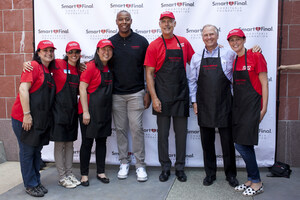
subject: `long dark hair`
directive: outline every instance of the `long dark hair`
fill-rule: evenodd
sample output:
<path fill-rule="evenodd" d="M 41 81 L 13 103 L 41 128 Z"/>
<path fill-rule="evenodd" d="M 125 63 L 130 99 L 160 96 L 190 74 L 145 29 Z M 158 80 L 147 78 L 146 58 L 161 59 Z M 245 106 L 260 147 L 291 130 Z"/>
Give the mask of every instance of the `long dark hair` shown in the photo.
<path fill-rule="evenodd" d="M 78 60 L 77 59 L 76 66 L 78 72 L 80 69 L 80 56 Z M 68 64 L 68 58 L 66 54 L 65 57 L 62 59 L 65 60 Z"/>
<path fill-rule="evenodd" d="M 98 53 L 97 53 L 99 50 L 99 46 L 96 50 L 96 51 L 94 55 L 94 58 L 90 61 L 94 61 L 97 68 L 102 72 L 103 72 L 104 66 L 102 62 L 99 57 Z M 112 71 L 111 67 L 112 65 L 111 66 L 112 59 L 110 59 L 107 64 L 110 71 Z"/>
<path fill-rule="evenodd" d="M 38 62 L 40 64 L 42 64 L 41 58 L 39 57 L 38 52 L 40 52 L 40 49 L 39 49 L 37 50 L 36 50 L 33 56 L 33 59 L 31 60 Z M 49 64 L 48 69 L 55 68 L 53 69 L 57 69 L 55 65 L 55 56 L 54 58 Z"/>

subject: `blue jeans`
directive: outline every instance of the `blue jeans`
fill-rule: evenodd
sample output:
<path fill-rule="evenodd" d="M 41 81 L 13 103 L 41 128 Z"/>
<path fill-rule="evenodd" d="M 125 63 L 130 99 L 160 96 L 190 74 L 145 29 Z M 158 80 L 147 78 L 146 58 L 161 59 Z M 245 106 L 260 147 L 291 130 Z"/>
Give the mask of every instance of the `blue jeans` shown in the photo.
<path fill-rule="evenodd" d="M 42 146 L 35 147 L 33 146 L 27 145 L 20 141 L 20 138 L 22 130 L 22 122 L 19 121 L 12 118 L 12 127 L 15 134 L 17 138 L 19 146 L 19 155 L 21 170 L 23 180 L 25 188 L 30 187 L 35 187 L 40 184 L 40 174 L 39 172 L 40 168 L 41 152 Z"/>
<path fill-rule="evenodd" d="M 252 183 L 257 183 L 261 182 L 260 175 L 257 163 L 255 154 L 254 147 L 253 145 L 243 145 L 235 143 L 235 147 L 242 157 L 244 161 L 246 164 L 246 168 L 248 176 L 248 180 L 254 182 Z"/>

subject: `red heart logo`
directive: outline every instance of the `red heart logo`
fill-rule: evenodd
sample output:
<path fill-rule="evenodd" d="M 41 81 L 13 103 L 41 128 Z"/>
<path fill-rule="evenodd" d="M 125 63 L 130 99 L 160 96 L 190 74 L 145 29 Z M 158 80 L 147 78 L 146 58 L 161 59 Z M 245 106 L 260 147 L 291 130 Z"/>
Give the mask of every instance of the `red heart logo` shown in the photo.
<path fill-rule="evenodd" d="M 183 3 L 182 2 L 178 2 L 177 5 L 178 7 L 179 5 L 179 7 L 183 5 Z"/>
<path fill-rule="evenodd" d="M 81 8 L 83 6 L 81 4 L 77 4 L 77 8 Z"/>
<path fill-rule="evenodd" d="M 156 33 L 156 30 L 154 29 L 150 31 L 153 33 Z"/>
<path fill-rule="evenodd" d="M 102 28 L 101 33 L 105 34 L 103 33 L 106 33 L 106 31 L 107 30 L 103 29 Z"/>
<path fill-rule="evenodd" d="M 126 7 L 129 8 L 131 7 L 131 4 L 126 4 Z"/>
<path fill-rule="evenodd" d="M 256 27 L 256 31 L 260 31 L 261 29 L 261 27 Z"/>
<path fill-rule="evenodd" d="M 151 129 L 152 132 L 156 132 L 156 129 Z"/>
<path fill-rule="evenodd" d="M 234 5 L 234 3 L 235 2 L 231 1 L 229 3 L 230 6 Z"/>
<path fill-rule="evenodd" d="M 56 30 L 53 30 L 54 33 L 58 33 L 60 31 Z"/>

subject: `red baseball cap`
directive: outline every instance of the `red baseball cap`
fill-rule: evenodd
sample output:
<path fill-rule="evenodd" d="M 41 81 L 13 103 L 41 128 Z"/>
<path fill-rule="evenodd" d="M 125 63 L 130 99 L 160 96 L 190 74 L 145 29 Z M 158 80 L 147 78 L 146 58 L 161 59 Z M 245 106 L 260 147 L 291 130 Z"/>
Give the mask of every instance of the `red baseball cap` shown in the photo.
<path fill-rule="evenodd" d="M 107 39 L 103 39 L 99 41 L 97 45 L 97 48 L 102 48 L 106 46 L 111 46 L 113 49 L 114 47 L 111 42 L 111 41 Z"/>
<path fill-rule="evenodd" d="M 172 19 L 175 19 L 175 17 L 173 13 L 169 11 L 163 11 L 165 12 L 161 13 L 160 18 L 160 20 L 165 17 L 168 17 Z"/>
<path fill-rule="evenodd" d="M 47 40 L 44 40 L 40 41 L 37 47 L 37 50 L 42 49 L 44 49 L 50 47 L 56 49 L 54 46 L 54 45 L 51 41 Z"/>
<path fill-rule="evenodd" d="M 81 49 L 79 43 L 75 41 L 73 41 L 69 42 L 66 46 L 66 52 L 68 52 L 72 50 L 80 50 L 81 52 Z"/>
<path fill-rule="evenodd" d="M 244 33 L 241 29 L 235 29 L 231 30 L 228 34 L 227 39 L 228 41 L 231 36 L 236 36 L 244 38 L 246 38 L 245 34 Z"/>

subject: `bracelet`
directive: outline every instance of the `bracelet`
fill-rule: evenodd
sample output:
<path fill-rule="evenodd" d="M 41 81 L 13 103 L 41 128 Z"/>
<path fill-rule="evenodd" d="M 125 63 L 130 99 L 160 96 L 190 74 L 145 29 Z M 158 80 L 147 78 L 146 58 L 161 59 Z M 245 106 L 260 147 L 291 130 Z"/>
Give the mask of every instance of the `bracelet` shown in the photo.
<path fill-rule="evenodd" d="M 30 111 L 26 112 L 24 112 L 24 115 L 30 114 Z"/>

